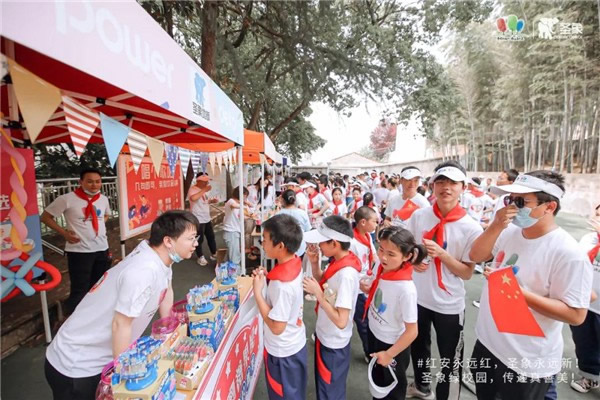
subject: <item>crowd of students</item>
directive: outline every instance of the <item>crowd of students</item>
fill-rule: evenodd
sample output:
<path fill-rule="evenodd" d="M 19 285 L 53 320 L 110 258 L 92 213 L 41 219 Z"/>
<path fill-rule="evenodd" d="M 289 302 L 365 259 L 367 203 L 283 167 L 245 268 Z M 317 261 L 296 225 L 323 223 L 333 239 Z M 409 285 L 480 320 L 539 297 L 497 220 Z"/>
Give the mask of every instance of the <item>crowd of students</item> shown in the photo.
<path fill-rule="evenodd" d="M 265 362 L 268 391 L 270 399 L 305 399 L 308 372 L 305 328 L 302 318 L 306 294 L 316 300 L 314 377 L 318 399 L 344 399 L 350 362 L 350 342 L 355 322 L 369 370 L 367 381 L 374 398 L 459 399 L 462 381 L 469 368 L 479 399 L 542 399 L 555 397 L 554 377 L 561 371 L 563 346 L 562 325 L 571 324 L 582 377 L 570 383 L 576 391 L 585 392 L 597 388 L 600 374 L 600 314 L 596 293 L 600 290 L 599 246 L 600 228 L 598 208 L 593 231 L 578 243 L 554 221 L 565 191 L 564 177 L 553 171 L 535 171 L 520 175 L 514 169 L 502 172 L 494 185 L 491 179 L 469 178 L 464 168 L 455 160 L 438 164 L 432 177 L 424 177 L 417 167 L 407 167 L 390 176 L 375 171 L 352 178 L 335 174 L 314 176 L 306 172 L 287 178 L 275 203 L 282 209 L 263 224 L 265 254 L 278 262 L 270 272 L 260 267 L 253 272 L 255 298 L 264 321 L 265 341 Z M 511 267 L 530 312 L 544 334 L 539 337 L 500 332 L 494 321 L 486 282 L 483 287 L 476 329 L 477 340 L 470 359 L 464 360 L 465 282 L 471 278 L 477 266 L 486 278 L 497 269 Z M 434 330 L 440 359 L 431 356 L 432 326 Z M 415 380 L 408 383 L 405 373 L 412 359 Z M 430 370 L 441 367 L 435 376 Z"/>

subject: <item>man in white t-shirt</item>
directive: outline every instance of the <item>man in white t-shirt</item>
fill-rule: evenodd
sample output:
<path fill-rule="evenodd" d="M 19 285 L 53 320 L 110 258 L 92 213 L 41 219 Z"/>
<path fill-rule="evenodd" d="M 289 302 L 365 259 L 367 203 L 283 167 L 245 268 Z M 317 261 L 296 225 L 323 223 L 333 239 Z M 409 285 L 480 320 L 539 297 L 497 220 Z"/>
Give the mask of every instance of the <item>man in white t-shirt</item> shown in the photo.
<path fill-rule="evenodd" d="M 168 316 L 173 303 L 172 276 L 172 264 L 191 257 L 197 244 L 198 221 L 189 211 L 166 211 L 153 222 L 149 240 L 141 242 L 134 251 L 113 268 L 105 272 L 101 279 L 90 289 L 74 312 L 65 322 L 46 351 L 45 376 L 52 390 L 54 400 L 93 400 L 103 367 L 118 356 L 140 337 L 158 310 L 161 317 Z"/>
<path fill-rule="evenodd" d="M 496 186 L 500 187 L 501 186 L 512 184 L 516 180 L 519 175 L 518 171 L 514 169 L 506 169 L 500 173 L 497 179 Z M 504 207 L 504 199 L 509 195 L 505 194 L 500 195 L 495 204 L 494 208 L 490 217 L 490 221 L 493 221 L 498 210 Z M 493 193 L 493 185 L 491 189 Z"/>
<path fill-rule="evenodd" d="M 370 177 L 367 181 L 369 185 L 369 191 L 374 192 L 376 188 L 380 186 L 381 181 L 376 170 L 372 170 L 370 176 Z"/>
<path fill-rule="evenodd" d="M 386 217 L 384 223 L 385 226 L 393 225 L 405 228 L 408 220 L 416 209 L 430 207 L 430 205 L 426 198 L 417 192 L 422 176 L 421 171 L 417 168 L 413 166 L 408 166 L 402 169 L 400 182 L 402 187 L 402 194 L 391 199 L 385 212 Z"/>
<path fill-rule="evenodd" d="M 431 180 L 436 201 L 432 207 L 421 208 L 414 212 L 408 221 L 407 228 L 413 235 L 416 242 L 425 244 L 429 256 L 427 261 L 414 267 L 413 281 L 417 289 L 418 299 L 418 337 L 411 345 L 411 354 L 415 380 L 407 389 L 407 397 L 414 397 L 424 399 L 458 399 L 460 395 L 462 370 L 462 361 L 464 350 L 463 332 L 465 308 L 465 293 L 464 280 L 470 279 L 475 266 L 468 256 L 472 244 L 482 231 L 481 226 L 473 220 L 459 204 L 459 198 L 465 188 L 467 178 L 465 170 L 458 162 L 451 160 L 437 166 Z M 440 358 L 449 361 L 441 366 L 441 374 L 438 379 L 434 394 L 430 387 L 430 365 L 427 360 L 431 359 L 431 325 L 435 328 Z"/>
<path fill-rule="evenodd" d="M 480 223 L 483 216 L 484 208 L 485 207 L 483 199 L 484 193 L 480 189 L 480 183 L 479 178 L 474 177 L 470 179 L 467 186 L 467 190 L 463 194 L 461 201 L 461 205 L 467 212 L 467 214 L 477 222 Z"/>
<path fill-rule="evenodd" d="M 203 254 L 202 245 L 205 236 L 210 252 L 210 259 L 215 260 L 217 250 L 215 236 L 211 220 L 210 209 L 210 204 L 219 202 L 217 198 L 209 198 L 208 195 L 211 189 L 209 175 L 200 171 L 196 176 L 196 184 L 189 188 L 187 196 L 190 203 L 190 210 L 196 217 L 200 225 L 199 234 L 198 246 L 196 247 L 197 263 L 202 266 L 207 265 L 208 261 Z"/>
<path fill-rule="evenodd" d="M 476 329 L 477 340 L 471 358 L 477 360 L 487 359 L 486 365 L 475 363 L 471 368 L 472 373 L 481 377 L 476 383 L 477 396 L 481 399 L 506 398 L 518 398 L 536 400 L 543 400 L 553 377 L 561 370 L 563 351 L 562 322 L 578 326 L 585 320 L 590 301 L 593 272 L 587 256 L 570 235 L 556 224 L 555 216 L 560 209 L 560 200 L 564 194 L 564 176 L 550 171 L 533 171 L 518 177 L 513 184 L 492 188 L 494 192 L 508 194 L 508 206 L 498 211 L 494 220 L 483 234 L 475 241 L 470 252 L 470 258 L 477 262 L 496 257 L 492 268 L 486 267 L 486 277 L 497 268 L 512 267 L 523 297 L 535 321 L 543 333 L 543 337 L 501 332 L 497 328 L 490 303 L 489 290 L 486 281 L 482 293 Z M 512 380 L 505 379 L 509 374 L 513 376 Z"/>
<path fill-rule="evenodd" d="M 41 216 L 41 221 L 65 238 L 65 252 L 67 257 L 70 280 L 70 294 L 65 303 L 67 315 L 72 313 L 86 293 L 110 266 L 108 245 L 105 222 L 111 213 L 108 198 L 100 193 L 102 185 L 101 173 L 97 170 L 89 168 L 81 171 L 80 175 L 79 188 L 72 192 L 60 196 L 47 206 Z M 54 219 L 64 215 L 66 223 L 66 229 L 61 227 Z"/>

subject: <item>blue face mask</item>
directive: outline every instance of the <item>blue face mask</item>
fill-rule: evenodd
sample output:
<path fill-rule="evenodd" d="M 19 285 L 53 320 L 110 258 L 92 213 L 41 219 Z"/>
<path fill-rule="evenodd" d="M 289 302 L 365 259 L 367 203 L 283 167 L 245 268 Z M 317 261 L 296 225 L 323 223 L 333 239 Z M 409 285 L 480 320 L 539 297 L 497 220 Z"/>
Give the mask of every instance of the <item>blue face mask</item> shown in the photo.
<path fill-rule="evenodd" d="M 182 261 L 183 259 L 179 254 L 174 251 L 173 251 L 170 249 L 168 249 L 170 258 L 174 263 L 178 263 Z"/>
<path fill-rule="evenodd" d="M 529 216 L 533 209 L 527 207 L 519 208 L 517 214 L 512 221 L 512 223 L 519 227 L 524 228 L 528 228 L 536 224 L 540 220 Z"/>

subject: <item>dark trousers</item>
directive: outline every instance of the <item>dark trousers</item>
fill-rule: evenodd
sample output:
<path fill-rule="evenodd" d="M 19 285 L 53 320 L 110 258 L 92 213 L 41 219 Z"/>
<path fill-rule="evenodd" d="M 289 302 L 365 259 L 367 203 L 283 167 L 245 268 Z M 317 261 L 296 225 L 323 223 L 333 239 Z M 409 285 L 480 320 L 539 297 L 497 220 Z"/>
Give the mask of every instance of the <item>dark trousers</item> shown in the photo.
<path fill-rule="evenodd" d="M 203 256 L 202 245 L 203 245 L 204 237 L 206 237 L 207 243 L 212 256 L 213 255 L 216 254 L 217 249 L 214 231 L 212 224 L 209 220 L 209 222 L 200 224 L 200 229 L 198 232 L 199 237 L 198 240 L 198 245 L 195 250 L 197 256 L 199 257 Z"/>
<path fill-rule="evenodd" d="M 110 267 L 108 254 L 108 250 L 100 251 L 87 253 L 73 252 L 67 252 L 68 267 L 70 279 L 70 294 L 65 303 L 67 313 L 71 314 L 79 303 L 91 288 L 103 275 Z"/>
<path fill-rule="evenodd" d="M 315 379 L 317 400 L 346 400 L 346 386 L 350 363 L 350 343 L 343 348 L 337 349 L 332 349 L 324 346 L 319 340 L 316 336 L 315 345 Z"/>
<path fill-rule="evenodd" d="M 586 318 L 582 324 L 578 326 L 570 326 L 574 343 L 578 363 L 578 367 L 583 376 L 588 379 L 597 380 L 600 375 L 600 314 L 588 310 Z"/>
<path fill-rule="evenodd" d="M 397 385 L 395 387 L 384 399 L 393 400 L 405 400 L 407 385 L 406 371 L 410 362 L 410 346 L 394 358 L 396 362 L 396 366 L 392 367 L 398 381 Z M 378 364 L 375 364 L 372 375 L 374 383 L 378 386 L 383 387 L 389 386 L 393 382 L 393 378 L 388 368 L 386 366 L 385 368 Z M 393 345 L 381 341 L 376 338 L 370 330 L 368 331 L 369 349 L 374 353 L 387 350 Z"/>
<path fill-rule="evenodd" d="M 368 324 L 368 312 L 363 321 L 363 315 L 367 296 L 361 293 L 359 293 L 356 304 L 353 319 L 356 325 L 357 331 L 361 340 L 363 349 L 364 355 L 368 357 L 371 352 L 368 346 L 369 345 L 368 334 L 369 329 Z"/>
<path fill-rule="evenodd" d="M 54 400 L 94 400 L 97 387 L 101 377 L 101 374 L 89 377 L 79 378 L 71 378 L 63 375 L 52 366 L 46 358 L 44 367 L 46 379 L 52 391 Z"/>
<path fill-rule="evenodd" d="M 550 386 L 550 382 L 542 378 L 535 382 L 530 378 L 526 378 L 526 381 L 520 382 L 517 381 L 518 373 L 510 369 L 497 358 L 478 340 L 475 344 L 470 365 L 472 365 L 471 370 L 476 382 L 476 395 L 479 400 L 485 400 L 498 398 L 504 400 L 544 400 L 546 394 Z M 483 359 L 483 365 L 479 362 Z M 512 379 L 507 378 L 512 375 Z"/>
<path fill-rule="evenodd" d="M 283 399 L 290 400 L 296 399 L 301 400 L 306 399 L 307 376 L 307 349 L 305 345 L 300 351 L 293 355 L 286 357 L 276 357 L 271 355 L 264 351 L 265 361 L 265 371 L 269 400 L 275 400 Z"/>
<path fill-rule="evenodd" d="M 453 399 L 458 399 L 460 395 L 462 372 L 462 362 L 464 351 L 464 341 L 463 336 L 464 314 L 443 314 L 439 313 L 418 305 L 418 336 L 411 345 L 411 354 L 416 385 L 419 390 L 427 392 L 434 379 L 430 371 L 431 353 L 431 325 L 435 328 L 440 360 L 434 360 L 441 368 L 443 379 L 437 380 L 436 391 L 436 398 L 440 400 Z"/>

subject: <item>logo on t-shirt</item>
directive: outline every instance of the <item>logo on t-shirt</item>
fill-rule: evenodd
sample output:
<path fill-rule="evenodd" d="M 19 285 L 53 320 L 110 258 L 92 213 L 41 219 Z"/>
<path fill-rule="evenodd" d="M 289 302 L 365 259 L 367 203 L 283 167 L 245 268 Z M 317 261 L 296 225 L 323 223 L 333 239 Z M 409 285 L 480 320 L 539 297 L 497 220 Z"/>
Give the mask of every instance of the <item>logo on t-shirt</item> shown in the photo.
<path fill-rule="evenodd" d="M 89 293 L 92 293 L 98 289 L 105 280 L 108 274 L 108 271 L 106 271 L 102 276 L 94 285 L 89 291 Z"/>

